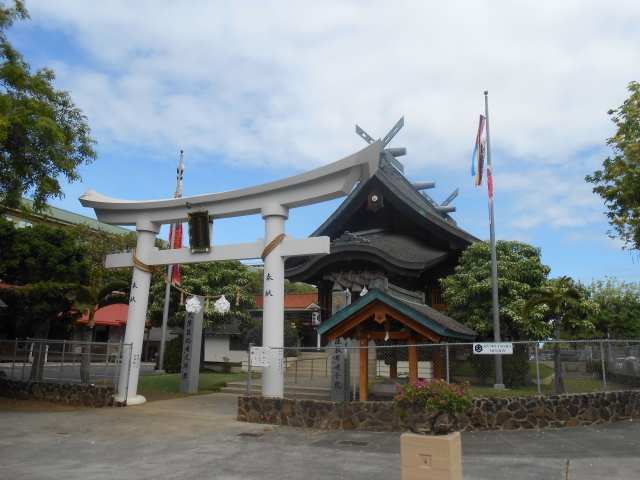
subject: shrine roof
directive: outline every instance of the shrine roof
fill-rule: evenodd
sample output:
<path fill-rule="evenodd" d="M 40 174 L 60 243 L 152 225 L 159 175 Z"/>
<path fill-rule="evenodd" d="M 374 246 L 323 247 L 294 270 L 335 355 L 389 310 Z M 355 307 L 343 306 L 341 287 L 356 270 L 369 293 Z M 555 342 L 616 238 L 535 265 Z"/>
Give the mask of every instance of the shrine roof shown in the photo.
<path fill-rule="evenodd" d="M 317 329 L 318 334 L 326 334 L 333 329 L 348 319 L 359 310 L 377 301 L 381 302 L 396 310 L 438 334 L 442 337 L 466 340 L 473 340 L 477 336 L 476 332 L 438 311 L 422 303 L 405 298 L 397 298 L 377 288 L 370 291 L 321 324 Z"/>
<path fill-rule="evenodd" d="M 362 203 L 366 201 L 367 197 L 372 190 L 379 189 L 381 193 L 417 223 L 427 230 L 458 248 L 463 248 L 479 241 L 477 238 L 460 228 L 445 215 L 441 213 L 412 185 L 410 181 L 382 156 L 380 160 L 380 167 L 374 175 L 368 180 L 359 184 L 338 208 L 311 236 L 329 236 L 334 239 L 341 234 L 341 230 L 349 218 Z"/>
<path fill-rule="evenodd" d="M 325 266 L 334 263 L 342 261 L 342 257 L 348 252 L 357 254 L 362 259 L 368 258 L 372 262 L 399 273 L 416 276 L 424 270 L 443 261 L 453 253 L 449 249 L 433 245 L 424 240 L 409 234 L 403 234 L 395 233 L 381 229 L 362 232 L 346 232 L 340 237 L 331 242 L 330 254 L 322 256 L 313 256 L 303 263 L 286 269 L 286 277 L 294 281 L 302 281 Z"/>

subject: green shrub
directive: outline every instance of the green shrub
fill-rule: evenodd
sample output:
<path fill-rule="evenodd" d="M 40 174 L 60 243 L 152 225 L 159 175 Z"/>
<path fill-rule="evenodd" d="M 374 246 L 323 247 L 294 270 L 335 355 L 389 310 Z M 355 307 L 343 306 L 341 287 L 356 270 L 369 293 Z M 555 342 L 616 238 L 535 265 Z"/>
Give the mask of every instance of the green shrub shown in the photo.
<path fill-rule="evenodd" d="M 181 371 L 183 336 L 179 335 L 165 344 L 164 369 L 166 373 L 175 373 Z"/>
<path fill-rule="evenodd" d="M 527 386 L 532 383 L 531 376 L 529 370 L 529 364 L 527 356 L 527 346 L 523 344 L 515 344 L 513 347 L 513 355 L 503 355 L 502 357 L 503 379 L 505 386 L 509 388 Z"/>
<path fill-rule="evenodd" d="M 227 373 L 231 373 L 231 370 L 232 366 L 229 362 L 230 359 L 226 356 L 223 356 L 222 373 L 229 374 Z"/>

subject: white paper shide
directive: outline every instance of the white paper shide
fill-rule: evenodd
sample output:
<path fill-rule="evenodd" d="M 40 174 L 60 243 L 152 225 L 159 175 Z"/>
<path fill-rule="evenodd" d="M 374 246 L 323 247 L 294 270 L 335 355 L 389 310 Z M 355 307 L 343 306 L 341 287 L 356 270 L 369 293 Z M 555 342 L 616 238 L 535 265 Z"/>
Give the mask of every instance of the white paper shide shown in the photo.
<path fill-rule="evenodd" d="M 201 309 L 202 307 L 200 303 L 196 297 L 192 297 L 186 301 L 185 307 L 187 312 L 192 313 L 198 313 Z"/>
<path fill-rule="evenodd" d="M 226 300 L 224 295 L 222 295 L 220 299 L 219 299 L 215 302 L 214 307 L 215 311 L 219 313 L 227 313 L 230 309 L 230 303 Z"/>

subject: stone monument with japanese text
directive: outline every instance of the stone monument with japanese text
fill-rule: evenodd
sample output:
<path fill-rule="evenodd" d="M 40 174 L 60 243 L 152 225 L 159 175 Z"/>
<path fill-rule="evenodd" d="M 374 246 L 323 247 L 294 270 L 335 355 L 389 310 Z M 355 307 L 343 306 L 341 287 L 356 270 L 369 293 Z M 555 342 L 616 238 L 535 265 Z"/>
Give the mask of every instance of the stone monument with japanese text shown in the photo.
<path fill-rule="evenodd" d="M 188 297 L 186 304 L 186 310 L 183 337 L 183 342 L 180 377 L 180 392 L 189 393 L 197 393 L 198 389 L 203 319 L 203 310 L 202 301 L 196 297 Z"/>

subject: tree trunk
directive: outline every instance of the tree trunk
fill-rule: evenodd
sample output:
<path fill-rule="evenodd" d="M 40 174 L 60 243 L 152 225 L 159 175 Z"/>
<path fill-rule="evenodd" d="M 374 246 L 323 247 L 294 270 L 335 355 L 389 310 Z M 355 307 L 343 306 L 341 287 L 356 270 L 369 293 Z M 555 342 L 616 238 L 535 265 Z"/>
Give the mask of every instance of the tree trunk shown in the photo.
<path fill-rule="evenodd" d="M 93 330 L 93 328 L 87 328 L 85 331 L 85 336 L 84 341 L 88 343 L 82 345 L 81 363 L 80 370 L 81 382 L 84 384 L 90 384 L 90 372 L 91 364 L 90 366 L 91 356 L 91 345 Z"/>
<path fill-rule="evenodd" d="M 561 314 L 558 314 L 556 318 L 555 327 L 555 334 L 556 342 L 554 346 L 554 364 L 555 384 L 556 394 L 561 394 L 565 393 L 565 389 L 563 380 L 562 375 L 562 371 L 560 355 L 561 350 L 560 345 L 560 333 L 562 320 L 561 318 Z"/>

